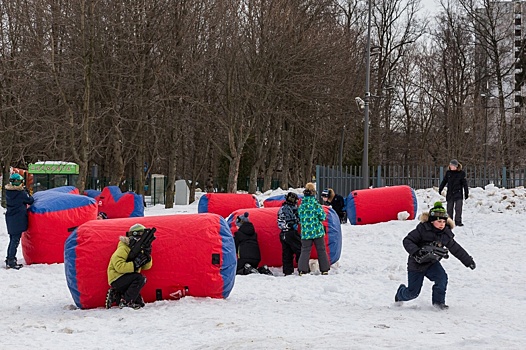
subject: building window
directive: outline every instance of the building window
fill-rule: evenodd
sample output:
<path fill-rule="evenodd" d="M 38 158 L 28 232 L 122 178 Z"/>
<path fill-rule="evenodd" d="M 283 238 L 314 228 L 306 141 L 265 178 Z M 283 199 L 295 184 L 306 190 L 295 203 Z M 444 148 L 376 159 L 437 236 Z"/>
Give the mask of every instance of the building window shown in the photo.
<path fill-rule="evenodd" d="M 515 46 L 516 48 L 520 48 L 522 45 L 522 41 L 520 40 L 516 40 L 515 42 Z"/>
<path fill-rule="evenodd" d="M 515 21 L 515 25 L 521 25 L 521 18 L 516 18 Z"/>
<path fill-rule="evenodd" d="M 516 37 L 520 37 L 521 35 L 521 30 L 520 29 L 516 29 L 515 31 L 515 35 Z"/>
<path fill-rule="evenodd" d="M 515 113 L 518 114 L 521 112 L 521 107 L 519 106 L 515 106 Z"/>

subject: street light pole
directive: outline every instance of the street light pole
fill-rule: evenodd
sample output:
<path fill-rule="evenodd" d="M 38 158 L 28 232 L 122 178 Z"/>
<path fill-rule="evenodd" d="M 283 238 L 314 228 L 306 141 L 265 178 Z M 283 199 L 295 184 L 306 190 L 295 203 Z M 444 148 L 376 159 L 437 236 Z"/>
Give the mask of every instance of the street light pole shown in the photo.
<path fill-rule="evenodd" d="M 487 183 L 487 169 L 488 147 L 488 97 L 489 97 L 487 93 L 482 93 L 481 95 L 484 100 L 485 115 L 485 119 L 484 144 L 484 187 Z"/>
<path fill-rule="evenodd" d="M 372 11 L 371 0 L 368 0 L 368 25 L 366 53 L 366 74 L 364 104 L 364 145 L 362 165 L 362 177 L 363 179 L 362 188 L 366 190 L 369 186 L 369 167 L 368 163 L 369 131 L 369 121 L 370 83 L 370 79 L 371 37 L 371 13 Z"/>

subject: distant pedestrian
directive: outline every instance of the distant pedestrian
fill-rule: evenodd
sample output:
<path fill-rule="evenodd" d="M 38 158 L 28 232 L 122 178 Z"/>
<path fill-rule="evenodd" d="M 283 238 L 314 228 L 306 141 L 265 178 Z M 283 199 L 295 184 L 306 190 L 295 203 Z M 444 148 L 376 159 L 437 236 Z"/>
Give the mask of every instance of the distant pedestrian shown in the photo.
<path fill-rule="evenodd" d="M 432 305 L 441 310 L 449 309 L 445 302 L 448 276 L 440 262 L 441 258 L 447 259 L 449 251 L 466 266 L 474 270 L 476 265 L 473 259 L 454 238 L 452 230 L 454 223 L 448 216 L 441 202 L 436 202 L 431 210 L 421 215 L 420 222 L 403 240 L 403 246 L 409 255 L 407 264 L 408 276 L 408 286 L 401 283 L 394 298 L 397 303 L 414 299 L 419 296 L 423 283 L 424 277 L 434 282 L 432 289 Z"/>
<path fill-rule="evenodd" d="M 307 183 L 304 192 L 304 197 L 301 204 L 298 209 L 298 213 L 301 226 L 301 237 L 302 247 L 298 267 L 299 274 L 303 275 L 310 272 L 309 261 L 312 245 L 315 245 L 318 257 L 319 267 L 322 275 L 327 275 L 330 268 L 330 265 L 325 246 L 325 229 L 322 222 L 326 219 L 326 215 L 322 207 L 315 197 L 315 187 L 313 183 Z"/>
<path fill-rule="evenodd" d="M 13 173 L 9 179 L 9 184 L 5 185 L 6 193 L 6 200 L 7 210 L 5 216 L 6 223 L 10 241 L 8 247 L 6 260 L 5 261 L 7 269 L 12 269 L 19 270 L 23 265 L 18 263 L 16 256 L 22 233 L 28 229 L 28 218 L 27 209 L 34 201 L 33 197 L 29 194 L 24 186 L 24 179 L 19 173 Z"/>
<path fill-rule="evenodd" d="M 299 220 L 297 203 L 299 199 L 297 194 L 293 192 L 288 192 L 282 205 L 278 212 L 277 222 L 280 229 L 280 239 L 282 246 L 282 256 L 283 272 L 285 276 L 293 274 L 294 270 L 293 262 L 295 257 L 297 264 L 299 261 L 302 244 L 300 235 L 298 229 Z"/>
<path fill-rule="evenodd" d="M 449 217 L 454 220 L 456 226 L 463 226 L 462 216 L 463 202 L 464 199 L 468 199 L 469 194 L 469 190 L 466 178 L 466 173 L 462 170 L 462 166 L 456 159 L 450 160 L 449 168 L 441 182 L 439 188 L 439 193 L 442 193 L 444 187 L 447 187 L 446 202 L 447 200 L 447 212 Z"/>
<path fill-rule="evenodd" d="M 347 217 L 345 205 L 345 201 L 342 195 L 336 194 L 332 188 L 329 188 L 322 191 L 321 196 L 322 200 L 323 200 L 325 205 L 331 206 L 335 211 L 340 219 L 340 223 L 343 224 L 347 222 Z"/>

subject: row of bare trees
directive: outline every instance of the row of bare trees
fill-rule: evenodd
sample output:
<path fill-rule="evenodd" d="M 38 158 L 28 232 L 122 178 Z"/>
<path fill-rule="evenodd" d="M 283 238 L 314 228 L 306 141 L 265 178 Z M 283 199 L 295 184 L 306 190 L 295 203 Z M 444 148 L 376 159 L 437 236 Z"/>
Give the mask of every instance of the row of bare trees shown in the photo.
<path fill-rule="evenodd" d="M 84 190 L 91 167 L 98 165 L 99 175 L 110 178 L 111 185 L 133 177 L 136 191 L 141 194 L 149 173 L 167 174 L 169 192 L 177 179 L 187 179 L 192 193 L 210 177 L 230 193 L 249 182 L 248 191 L 255 192 L 258 178 L 264 178 L 262 190 L 270 189 L 272 178 L 278 178 L 281 188 L 298 187 L 312 179 L 315 164 L 360 165 L 363 148 L 363 113 L 354 101 L 364 94 L 367 0 L 130 0 L 0 0 L 0 163 L 5 184 L 11 166 L 23 167 L 38 160 L 67 160 L 80 164 L 79 188 Z M 496 96 L 499 102 L 486 123 L 482 87 L 505 78 L 505 61 L 491 53 L 505 51 L 504 44 L 491 37 L 487 17 L 498 19 L 491 2 L 485 0 L 486 17 L 468 0 L 449 1 L 435 19 L 426 18 L 418 0 L 372 0 L 374 53 L 371 75 L 372 87 L 370 164 L 415 164 L 427 161 L 445 162 L 452 156 L 471 163 L 482 162 L 482 148 L 491 142 L 491 151 L 502 155 L 507 161 L 523 154 L 517 137 L 509 138 L 510 122 L 505 116 L 505 85 Z M 475 47 L 483 47 L 492 64 L 478 65 Z M 173 197 L 168 191 L 168 208 Z"/>

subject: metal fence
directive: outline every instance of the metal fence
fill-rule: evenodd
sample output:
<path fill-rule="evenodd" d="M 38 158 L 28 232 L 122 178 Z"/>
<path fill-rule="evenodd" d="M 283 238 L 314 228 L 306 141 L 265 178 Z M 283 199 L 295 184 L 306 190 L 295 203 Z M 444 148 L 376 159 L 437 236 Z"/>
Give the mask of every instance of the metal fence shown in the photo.
<path fill-rule="evenodd" d="M 434 187 L 438 187 L 448 167 L 441 167 L 426 165 L 420 166 L 382 166 L 370 167 L 369 174 L 369 187 L 378 187 L 402 185 L 407 185 L 414 189 L 422 189 Z M 465 172 L 469 187 L 484 187 L 490 183 L 498 187 L 511 188 L 525 186 L 526 182 L 526 168 L 519 168 L 472 166 L 468 166 L 463 168 Z M 320 193 L 322 189 L 330 187 L 334 189 L 336 193 L 340 194 L 345 197 L 354 190 L 362 189 L 362 166 L 345 167 L 316 165 L 316 183 Z"/>

